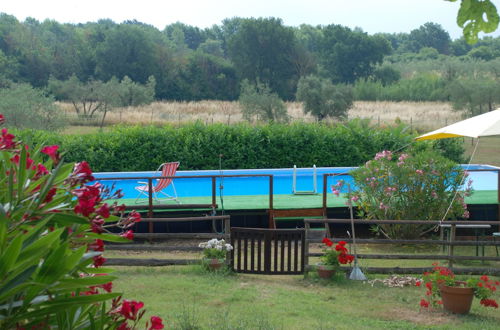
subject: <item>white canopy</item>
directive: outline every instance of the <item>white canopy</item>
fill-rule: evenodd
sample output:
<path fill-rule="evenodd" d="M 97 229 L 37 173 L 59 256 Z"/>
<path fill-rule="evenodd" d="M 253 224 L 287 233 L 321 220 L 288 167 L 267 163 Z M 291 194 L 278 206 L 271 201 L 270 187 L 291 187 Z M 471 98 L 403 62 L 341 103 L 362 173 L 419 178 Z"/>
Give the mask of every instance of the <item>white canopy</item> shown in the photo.
<path fill-rule="evenodd" d="M 422 140 L 439 139 L 457 137 L 462 137 L 464 136 L 476 138 L 484 136 L 500 135 L 500 109 L 497 109 L 456 123 L 425 134 L 414 139 L 417 140 Z"/>

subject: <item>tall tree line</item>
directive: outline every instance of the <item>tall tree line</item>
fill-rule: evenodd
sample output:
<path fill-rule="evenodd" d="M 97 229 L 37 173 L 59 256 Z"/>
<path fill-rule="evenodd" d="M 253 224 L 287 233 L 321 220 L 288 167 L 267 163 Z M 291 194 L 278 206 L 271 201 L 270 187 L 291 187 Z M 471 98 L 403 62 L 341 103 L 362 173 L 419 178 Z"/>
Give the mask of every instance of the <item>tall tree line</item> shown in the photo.
<path fill-rule="evenodd" d="M 83 24 L 63 24 L 50 20 L 40 22 L 31 18 L 21 21 L 8 14 L 0 13 L 0 87 L 7 86 L 9 82 L 28 83 L 35 87 L 46 87 L 49 79 L 66 80 L 73 76 L 84 82 L 95 80 L 106 82 L 114 78 L 121 81 L 125 76 L 140 84 L 146 84 L 151 76 L 155 79 L 155 98 L 170 100 L 197 100 L 208 99 L 235 100 L 239 97 L 241 81 L 246 80 L 253 84 L 263 84 L 285 101 L 295 99 L 298 81 L 303 77 L 314 75 L 336 84 L 343 83 L 351 84 L 361 79 L 370 79 L 381 74 L 380 65 L 383 61 L 401 62 L 416 56 L 467 56 L 482 60 L 491 60 L 500 56 L 500 38 L 484 38 L 472 47 L 462 39 L 452 40 L 447 32 L 438 24 L 427 23 L 409 33 L 369 35 L 363 31 L 333 24 L 324 26 L 302 25 L 298 27 L 288 27 L 278 18 L 229 18 L 210 28 L 202 29 L 178 22 L 166 26 L 163 30 L 137 21 L 117 23 L 107 19 Z M 385 78 L 395 72 L 385 72 Z"/>

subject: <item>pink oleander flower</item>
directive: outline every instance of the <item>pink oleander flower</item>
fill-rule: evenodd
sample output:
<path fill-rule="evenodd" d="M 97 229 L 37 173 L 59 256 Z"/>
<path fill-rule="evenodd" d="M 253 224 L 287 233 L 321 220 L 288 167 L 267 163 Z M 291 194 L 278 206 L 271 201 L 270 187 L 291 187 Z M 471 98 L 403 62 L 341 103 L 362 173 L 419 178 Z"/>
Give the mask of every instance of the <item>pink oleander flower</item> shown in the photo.
<path fill-rule="evenodd" d="M 97 268 L 103 265 L 106 261 L 106 259 L 100 255 L 93 257 L 93 265 Z"/>
<path fill-rule="evenodd" d="M 144 302 L 138 302 L 134 300 L 128 300 L 124 299 L 122 303 L 121 307 L 118 311 L 118 313 L 125 317 L 126 319 L 131 320 L 136 320 L 138 315 L 139 310 L 144 306 Z"/>
<path fill-rule="evenodd" d="M 14 141 L 15 136 L 7 132 L 9 131 L 5 128 L 4 127 L 1 131 L 0 140 L 0 150 L 11 149 L 13 149 L 16 145 L 16 143 Z"/>
<path fill-rule="evenodd" d="M 83 162 L 76 163 L 73 171 L 72 175 L 76 178 L 77 182 L 82 184 L 87 182 L 94 181 L 95 179 L 90 168 L 90 167 L 86 161 L 81 161 Z"/>
<path fill-rule="evenodd" d="M 59 162 L 60 158 L 58 151 L 59 147 L 58 145 L 54 145 L 52 146 L 46 146 L 41 149 L 41 152 L 48 155 L 53 161 L 53 162 L 57 164 Z"/>
<path fill-rule="evenodd" d="M 110 217 L 110 212 L 109 205 L 105 203 L 95 211 L 97 212 L 96 213 L 102 217 L 102 218 L 106 219 Z"/>
<path fill-rule="evenodd" d="M 127 231 L 121 234 L 120 236 L 130 240 L 133 240 L 134 236 L 134 232 L 131 230 L 127 230 Z"/>

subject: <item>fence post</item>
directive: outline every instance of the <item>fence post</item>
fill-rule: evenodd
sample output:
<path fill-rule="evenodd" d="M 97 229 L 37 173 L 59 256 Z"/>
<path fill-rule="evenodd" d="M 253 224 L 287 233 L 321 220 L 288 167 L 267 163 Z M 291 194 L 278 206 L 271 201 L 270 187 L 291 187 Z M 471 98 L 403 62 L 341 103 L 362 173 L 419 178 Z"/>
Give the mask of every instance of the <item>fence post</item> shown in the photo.
<path fill-rule="evenodd" d="M 450 256 L 448 263 L 448 267 L 451 268 L 453 267 L 453 261 L 454 249 L 454 245 L 450 244 L 449 246 L 448 253 L 449 258 Z M 451 224 L 450 231 L 449 243 L 453 243 L 455 240 L 456 230 L 456 226 L 455 224 Z"/>
<path fill-rule="evenodd" d="M 308 237 L 310 229 L 310 223 L 306 220 L 304 224 L 305 230 L 303 243 L 304 245 L 303 250 L 304 248 L 304 257 L 303 264 L 304 278 L 308 278 L 309 257 L 309 237 Z"/>
<path fill-rule="evenodd" d="M 149 206 L 148 213 L 148 217 L 151 218 L 153 217 L 153 187 L 152 178 L 148 178 L 148 193 L 149 191 L 148 198 Z M 149 233 L 153 233 L 153 224 L 150 220 L 148 228 L 149 232 Z"/>

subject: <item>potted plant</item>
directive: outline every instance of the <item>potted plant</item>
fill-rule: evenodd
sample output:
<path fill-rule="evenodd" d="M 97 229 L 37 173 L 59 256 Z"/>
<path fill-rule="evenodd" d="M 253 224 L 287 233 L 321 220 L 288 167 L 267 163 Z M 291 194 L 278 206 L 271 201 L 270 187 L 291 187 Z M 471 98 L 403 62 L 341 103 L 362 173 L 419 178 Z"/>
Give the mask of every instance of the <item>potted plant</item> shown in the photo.
<path fill-rule="evenodd" d="M 456 279 L 452 271 L 435 263 L 432 271 L 424 273 L 423 282 L 419 281 L 415 284 L 418 286 L 424 285 L 426 289 L 426 296 L 429 298 L 420 300 L 420 306 L 426 308 L 442 305 L 444 309 L 450 312 L 460 314 L 465 314 L 469 312 L 474 296 L 480 300 L 480 304 L 486 307 L 491 307 L 498 308 L 498 304 L 495 300 L 490 298 L 500 284 L 500 282 L 491 280 L 488 276 L 484 275 L 479 278 L 471 278 L 462 281 Z"/>
<path fill-rule="evenodd" d="M 320 258 L 321 262 L 317 266 L 317 272 L 320 278 L 329 278 L 333 276 L 340 267 L 341 264 L 346 264 L 350 263 L 354 260 L 354 256 L 349 254 L 347 248 L 345 247 L 346 243 L 345 241 L 341 241 L 334 246 L 334 243 L 329 239 L 325 237 L 322 242 L 325 244 L 324 253 Z"/>
<path fill-rule="evenodd" d="M 226 243 L 224 239 L 219 240 L 215 238 L 206 242 L 200 243 L 199 247 L 203 248 L 203 263 L 208 269 L 213 270 L 218 270 L 224 265 L 226 258 L 227 253 L 234 249 L 230 244 Z"/>

